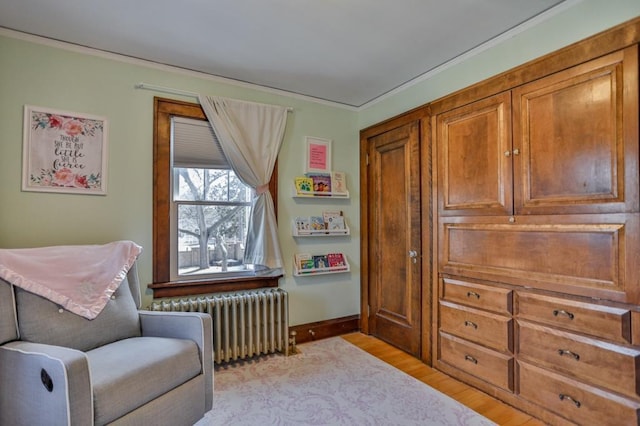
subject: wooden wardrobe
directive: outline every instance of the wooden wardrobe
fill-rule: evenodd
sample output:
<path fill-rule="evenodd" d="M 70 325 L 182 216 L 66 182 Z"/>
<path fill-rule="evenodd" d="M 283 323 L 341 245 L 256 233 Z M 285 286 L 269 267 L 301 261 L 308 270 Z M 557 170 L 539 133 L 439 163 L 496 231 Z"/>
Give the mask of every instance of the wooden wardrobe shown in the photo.
<path fill-rule="evenodd" d="M 430 132 L 421 143 L 431 148 L 432 211 L 421 213 L 430 220 L 432 240 L 421 242 L 433 246 L 433 273 L 423 285 L 431 286 L 431 307 L 432 317 L 423 318 L 423 333 L 431 333 L 431 365 L 551 424 L 640 424 L 640 263 L 639 66 L 640 19 L 636 19 L 424 106 L 424 112 L 429 114 Z"/>

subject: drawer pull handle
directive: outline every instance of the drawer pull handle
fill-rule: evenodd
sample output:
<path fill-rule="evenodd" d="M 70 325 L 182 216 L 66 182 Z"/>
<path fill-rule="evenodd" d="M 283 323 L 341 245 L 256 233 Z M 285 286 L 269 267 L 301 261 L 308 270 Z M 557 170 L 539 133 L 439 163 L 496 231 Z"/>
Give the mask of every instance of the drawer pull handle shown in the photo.
<path fill-rule="evenodd" d="M 562 394 L 559 394 L 560 401 L 567 400 L 571 402 L 578 408 L 582 407 L 580 401 L 577 400 L 568 395 L 564 394 L 560 393 Z"/>
<path fill-rule="evenodd" d="M 476 364 L 478 363 L 478 360 L 472 356 L 470 355 L 465 355 L 465 360 L 473 363 Z"/>
<path fill-rule="evenodd" d="M 464 323 L 465 326 L 469 327 L 473 327 L 475 329 L 479 328 L 478 327 L 478 325 L 476 323 L 469 321 L 466 320 Z"/>
<path fill-rule="evenodd" d="M 561 356 L 568 355 L 572 357 L 577 361 L 581 360 L 580 359 L 580 355 L 569 350 L 563 349 L 558 349 L 558 354 Z"/>
<path fill-rule="evenodd" d="M 574 320 L 574 314 L 570 312 L 563 310 L 554 310 L 553 313 L 553 315 L 557 317 L 558 316 L 563 315 L 567 317 L 572 320 L 573 318 Z"/>
<path fill-rule="evenodd" d="M 480 299 L 480 294 L 477 293 L 472 291 L 467 292 L 467 298 L 474 297 L 477 299 Z"/>

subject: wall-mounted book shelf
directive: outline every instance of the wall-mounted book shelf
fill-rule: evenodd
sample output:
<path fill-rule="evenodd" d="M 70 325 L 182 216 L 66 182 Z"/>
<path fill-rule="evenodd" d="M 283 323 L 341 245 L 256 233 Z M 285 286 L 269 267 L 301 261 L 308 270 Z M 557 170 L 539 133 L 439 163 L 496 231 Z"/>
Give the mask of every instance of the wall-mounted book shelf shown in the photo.
<path fill-rule="evenodd" d="M 350 235 L 350 230 L 346 222 L 341 210 L 327 210 L 322 212 L 322 215 L 312 216 L 300 216 L 293 219 L 292 226 L 292 235 L 295 237 L 316 237 L 337 236 Z"/>
<path fill-rule="evenodd" d="M 343 236 L 350 235 L 350 231 L 349 227 L 345 225 L 345 229 L 335 230 L 301 230 L 297 229 L 294 222 L 292 234 L 295 237 L 318 237 L 339 236 Z"/>
<path fill-rule="evenodd" d="M 326 199 L 333 198 L 346 199 L 350 198 L 349 191 L 337 193 L 335 192 L 327 192 L 311 191 L 305 192 L 296 190 L 294 185 L 293 190 L 292 198 L 309 198 Z"/>
<path fill-rule="evenodd" d="M 293 198 L 349 198 L 349 192 L 346 185 L 346 177 L 345 172 L 333 171 L 329 173 L 309 173 L 304 176 L 299 176 L 294 178 L 293 187 Z"/>
<path fill-rule="evenodd" d="M 314 254 L 298 253 L 294 256 L 294 266 L 293 270 L 294 276 L 307 276 L 327 274 L 344 273 L 350 271 L 350 267 L 345 254 L 340 253 Z"/>
<path fill-rule="evenodd" d="M 295 178 L 292 187 L 292 197 L 329 201 L 339 199 L 348 199 L 350 195 L 346 185 L 346 176 L 344 172 L 333 171 L 329 173 L 309 173 Z M 292 222 L 292 237 L 303 237 L 307 238 L 346 236 L 350 235 L 350 230 L 343 215 L 342 210 L 330 208 L 314 216 L 299 216 L 294 218 Z M 316 254 L 298 253 L 294 255 L 294 263 L 293 272 L 294 276 L 307 276 L 350 272 L 350 266 L 345 254 L 337 251 L 324 254 Z"/>

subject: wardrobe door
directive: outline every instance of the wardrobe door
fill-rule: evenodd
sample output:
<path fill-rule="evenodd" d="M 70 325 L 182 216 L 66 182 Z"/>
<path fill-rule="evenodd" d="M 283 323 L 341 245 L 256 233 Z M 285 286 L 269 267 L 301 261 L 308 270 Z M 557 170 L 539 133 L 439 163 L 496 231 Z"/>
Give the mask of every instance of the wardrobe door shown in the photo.
<path fill-rule="evenodd" d="M 440 216 L 493 215 L 512 215 L 511 112 L 511 96 L 509 91 L 439 114 L 435 115 L 435 139 L 437 144 L 439 177 L 438 186 L 438 208 Z"/>
<path fill-rule="evenodd" d="M 368 296 L 366 311 L 369 333 L 417 357 L 421 357 L 422 339 L 422 257 L 421 234 L 420 155 L 420 122 L 416 120 L 387 131 L 364 138 L 368 163 L 366 167 L 366 183 L 367 198 L 366 213 L 369 222 L 363 236 L 366 240 L 366 287 L 364 291 Z"/>
<path fill-rule="evenodd" d="M 630 212 L 638 211 L 638 131 L 637 120 L 632 118 L 638 116 L 638 70 L 637 47 L 633 46 L 519 87 L 513 90 L 514 128 L 514 168 L 514 182 L 515 214 L 551 214 Z"/>

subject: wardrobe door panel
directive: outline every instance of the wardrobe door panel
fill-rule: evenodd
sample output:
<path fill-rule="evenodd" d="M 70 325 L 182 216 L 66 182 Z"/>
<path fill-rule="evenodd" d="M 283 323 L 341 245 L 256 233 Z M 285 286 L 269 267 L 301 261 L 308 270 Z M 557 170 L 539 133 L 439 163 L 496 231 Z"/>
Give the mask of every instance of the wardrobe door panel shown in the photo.
<path fill-rule="evenodd" d="M 637 48 L 633 47 L 605 56 L 514 89 L 513 93 L 514 125 L 514 181 L 515 214 L 632 212 L 638 209 L 637 171 L 638 167 L 638 137 L 637 120 L 623 120 L 638 114 L 638 74 Z"/>
<path fill-rule="evenodd" d="M 463 215 L 507 215 L 512 213 L 511 120 L 511 96 L 510 91 L 439 114 L 434 118 L 437 135 L 439 172 L 438 193 L 438 202 L 439 214 L 448 216 Z"/>
<path fill-rule="evenodd" d="M 639 294 L 635 285 L 638 269 L 635 263 L 638 253 L 638 215 L 605 215 L 546 216 L 540 215 L 526 217 L 520 216 L 511 224 L 503 218 L 441 218 L 439 226 L 439 270 L 445 274 L 488 280 L 534 288 L 623 302 L 637 303 Z"/>

